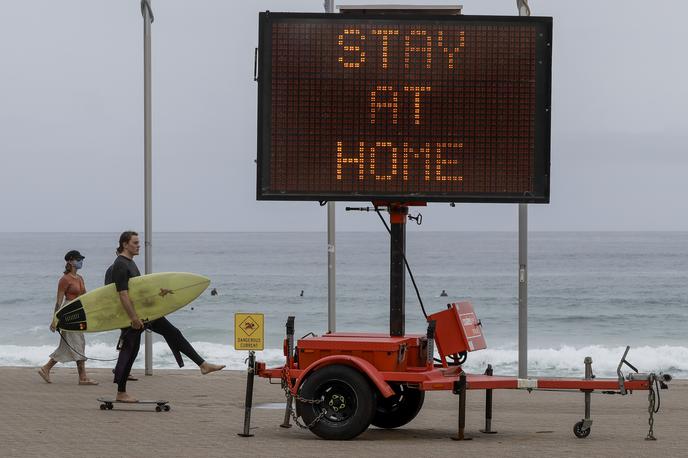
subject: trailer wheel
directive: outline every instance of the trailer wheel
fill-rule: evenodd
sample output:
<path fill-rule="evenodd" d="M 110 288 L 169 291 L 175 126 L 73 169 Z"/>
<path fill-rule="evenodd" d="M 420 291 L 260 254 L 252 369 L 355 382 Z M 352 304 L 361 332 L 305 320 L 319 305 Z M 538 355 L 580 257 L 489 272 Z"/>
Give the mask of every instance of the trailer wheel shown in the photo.
<path fill-rule="evenodd" d="M 591 430 L 591 428 L 583 429 L 583 421 L 576 422 L 573 428 L 574 435 L 578 438 L 585 438 L 590 434 Z"/>
<path fill-rule="evenodd" d="M 317 418 L 322 415 L 320 419 L 309 428 L 312 432 L 323 439 L 338 440 L 347 440 L 358 436 L 368 428 L 375 412 L 375 397 L 367 379 L 358 371 L 348 366 L 338 365 L 331 365 L 317 370 L 304 381 L 299 391 L 300 396 L 305 399 L 322 400 L 317 404 L 312 404 L 296 401 L 297 411 L 306 424 L 310 424 Z"/>
<path fill-rule="evenodd" d="M 420 390 L 411 388 L 401 384 L 390 384 L 396 394 L 388 398 L 379 398 L 377 402 L 377 406 L 375 415 L 371 424 L 381 428 L 396 428 L 405 425 L 414 419 L 419 412 L 424 402 L 425 392 Z"/>

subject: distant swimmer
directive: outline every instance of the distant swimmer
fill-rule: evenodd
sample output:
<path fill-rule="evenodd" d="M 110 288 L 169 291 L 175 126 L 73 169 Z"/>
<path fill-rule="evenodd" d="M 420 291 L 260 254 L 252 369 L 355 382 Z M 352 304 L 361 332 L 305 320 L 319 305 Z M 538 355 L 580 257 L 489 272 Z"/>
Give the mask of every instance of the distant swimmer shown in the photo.
<path fill-rule="evenodd" d="M 300 295 L 300 297 L 303 297 L 304 295 L 304 290 L 301 290 Z"/>
<path fill-rule="evenodd" d="M 217 296 L 218 294 L 217 290 L 215 289 L 217 288 L 213 288 L 211 291 L 211 296 Z"/>
<path fill-rule="evenodd" d="M 440 297 L 444 297 L 448 296 L 447 292 L 444 290 L 443 289 L 440 295 Z"/>
<path fill-rule="evenodd" d="M 105 279 L 106 284 L 114 283 L 118 292 L 121 305 L 131 320 L 131 326 L 123 330 L 120 337 L 122 345 L 115 369 L 114 383 L 118 384 L 116 400 L 120 402 L 138 402 L 126 392 L 126 384 L 131 368 L 138 353 L 140 345 L 140 336 L 144 329 L 144 324 L 138 316 L 134 308 L 128 293 L 130 279 L 141 275 L 133 259 L 140 252 L 140 244 L 138 233 L 131 231 L 125 231 L 120 236 L 117 252 L 118 256 L 106 272 Z M 163 336 L 171 350 L 179 366 L 183 367 L 182 353 L 197 364 L 202 374 L 206 374 L 223 369 L 226 366 L 208 363 L 200 356 L 178 329 L 169 322 L 165 316 L 148 323 L 147 328 Z"/>

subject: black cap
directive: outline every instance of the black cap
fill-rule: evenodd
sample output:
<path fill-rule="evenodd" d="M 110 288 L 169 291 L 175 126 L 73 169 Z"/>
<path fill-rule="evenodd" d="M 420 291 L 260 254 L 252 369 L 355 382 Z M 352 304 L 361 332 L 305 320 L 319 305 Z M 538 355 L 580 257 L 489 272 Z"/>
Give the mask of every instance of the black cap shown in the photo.
<path fill-rule="evenodd" d="M 79 251 L 75 250 L 71 250 L 65 254 L 65 261 L 77 260 L 81 260 L 86 258 L 82 255 L 81 255 Z"/>

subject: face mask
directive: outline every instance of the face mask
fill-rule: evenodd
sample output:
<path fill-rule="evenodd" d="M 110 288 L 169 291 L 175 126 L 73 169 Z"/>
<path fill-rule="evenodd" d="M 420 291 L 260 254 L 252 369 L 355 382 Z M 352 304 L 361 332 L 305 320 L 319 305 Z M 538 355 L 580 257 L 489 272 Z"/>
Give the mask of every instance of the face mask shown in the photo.
<path fill-rule="evenodd" d="M 80 270 L 78 269 L 82 269 L 83 265 L 83 260 L 77 260 L 79 261 L 75 261 L 73 265 L 75 269 Z"/>

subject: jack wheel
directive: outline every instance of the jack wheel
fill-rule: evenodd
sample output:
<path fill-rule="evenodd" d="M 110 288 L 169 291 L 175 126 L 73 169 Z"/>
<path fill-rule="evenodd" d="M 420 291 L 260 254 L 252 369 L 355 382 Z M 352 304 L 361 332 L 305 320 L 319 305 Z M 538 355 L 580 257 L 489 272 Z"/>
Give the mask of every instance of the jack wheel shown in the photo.
<path fill-rule="evenodd" d="M 395 393 L 392 397 L 386 398 L 378 397 L 376 411 L 372 423 L 375 426 L 382 428 L 396 428 L 405 425 L 414 419 L 417 415 L 422 407 L 424 400 L 425 392 L 420 390 L 411 388 L 401 384 L 390 384 Z"/>
<path fill-rule="evenodd" d="M 579 421 L 574 425 L 573 429 L 574 435 L 578 438 L 585 438 L 590 435 L 591 429 L 592 428 L 583 429 L 583 421 Z"/>
<path fill-rule="evenodd" d="M 296 402 L 297 411 L 305 423 L 309 424 L 321 415 L 323 416 L 309 429 L 315 434 L 323 439 L 338 440 L 346 440 L 354 438 L 366 430 L 370 424 L 375 413 L 375 397 L 368 381 L 360 372 L 348 366 L 338 365 L 331 365 L 317 370 L 304 381 L 299 390 L 300 396 L 306 399 L 321 400 L 321 403 L 315 404 Z"/>

